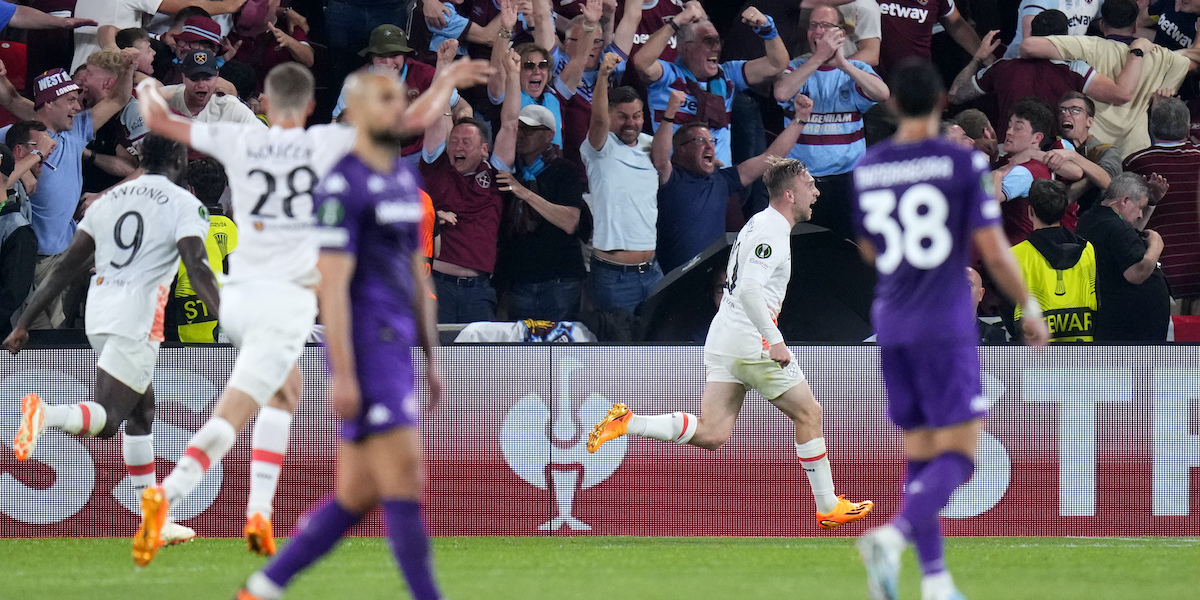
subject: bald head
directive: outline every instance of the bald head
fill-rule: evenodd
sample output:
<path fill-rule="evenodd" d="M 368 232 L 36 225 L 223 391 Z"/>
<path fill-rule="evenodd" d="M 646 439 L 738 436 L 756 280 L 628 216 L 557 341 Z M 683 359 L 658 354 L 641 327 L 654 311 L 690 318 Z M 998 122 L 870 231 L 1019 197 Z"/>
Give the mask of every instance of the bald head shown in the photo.
<path fill-rule="evenodd" d="M 407 99 L 401 83 L 394 77 L 382 74 L 355 73 L 348 78 L 345 85 L 346 97 L 346 120 L 358 127 L 361 132 L 368 135 L 374 142 L 392 145 L 399 142 L 404 111 L 407 107 Z"/>
<path fill-rule="evenodd" d="M 976 308 L 983 298 L 984 294 L 984 290 L 981 276 L 976 270 L 971 267 L 966 268 L 968 281 L 971 288 L 971 294 L 972 300 Z"/>

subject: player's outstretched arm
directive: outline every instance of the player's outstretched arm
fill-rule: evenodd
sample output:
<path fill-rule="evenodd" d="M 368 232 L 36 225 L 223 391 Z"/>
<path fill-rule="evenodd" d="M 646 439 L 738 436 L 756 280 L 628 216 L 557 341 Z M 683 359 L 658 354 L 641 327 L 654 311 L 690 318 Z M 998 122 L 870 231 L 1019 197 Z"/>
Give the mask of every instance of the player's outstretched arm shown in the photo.
<path fill-rule="evenodd" d="M 434 349 L 439 346 L 437 323 L 437 297 L 430 288 L 427 273 L 428 259 L 420 252 L 414 252 L 412 258 L 412 272 L 417 288 L 414 292 L 414 311 L 418 332 L 418 340 L 427 361 L 426 373 L 431 397 L 428 408 L 432 409 L 440 402 L 442 391 L 442 383 L 435 359 Z"/>
<path fill-rule="evenodd" d="M 177 246 L 183 263 L 187 270 L 192 287 L 213 316 L 219 319 L 219 292 L 217 282 L 213 271 L 208 261 L 207 250 L 203 239 L 193 236 L 188 236 L 177 241 Z"/>
<path fill-rule="evenodd" d="M 139 99 L 139 108 L 146 126 L 150 131 L 186 145 L 191 146 L 191 135 L 192 121 L 171 114 L 164 99 L 159 91 L 160 84 L 155 79 L 145 79 L 137 87 L 137 95 Z"/>
<path fill-rule="evenodd" d="M 995 224 L 976 230 L 973 235 L 973 241 L 979 251 L 992 279 L 999 287 L 1001 292 L 1013 303 L 1022 305 L 1021 323 L 1026 345 L 1043 347 L 1049 339 L 1049 332 L 1038 303 L 1030 294 L 1001 227 Z"/>
<path fill-rule="evenodd" d="M 321 281 L 317 289 L 317 294 L 322 322 L 325 327 L 325 341 L 331 373 L 330 403 L 335 412 L 344 419 L 354 418 L 360 410 L 361 400 L 360 390 L 356 374 L 354 351 L 351 338 L 351 311 L 349 295 L 349 285 L 356 267 L 356 258 L 352 252 L 323 250 L 320 254 L 317 266 L 321 276 Z"/>
<path fill-rule="evenodd" d="M 77 230 L 61 261 L 49 277 L 45 285 L 38 288 L 10 334 L 3 342 L 4 347 L 16 355 L 28 340 L 28 328 L 31 322 L 49 306 L 53 299 L 63 292 L 70 283 L 92 266 L 95 247 L 93 238 L 85 231 Z"/>

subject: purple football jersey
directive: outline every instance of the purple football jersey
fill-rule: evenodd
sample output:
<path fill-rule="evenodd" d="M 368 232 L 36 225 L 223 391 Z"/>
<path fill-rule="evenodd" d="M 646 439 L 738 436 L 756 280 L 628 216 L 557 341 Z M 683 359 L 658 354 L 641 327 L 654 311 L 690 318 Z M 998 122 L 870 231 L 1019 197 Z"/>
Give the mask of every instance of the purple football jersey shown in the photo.
<path fill-rule="evenodd" d="M 972 235 L 977 229 L 1000 224 L 1000 207 L 992 195 L 989 165 L 986 157 L 977 151 L 964 149 L 937 137 L 908 145 L 889 140 L 868 148 L 854 170 L 856 194 L 855 221 L 859 234 L 872 242 L 877 252 L 876 265 L 879 277 L 871 316 L 880 345 L 901 344 L 934 340 L 977 340 L 976 320 L 965 270 L 970 260 Z"/>
<path fill-rule="evenodd" d="M 352 154 L 342 158 L 321 182 L 314 194 L 319 236 L 323 251 L 343 251 L 355 254 L 356 264 L 349 291 L 356 368 L 363 399 L 360 417 L 343 425 L 343 438 L 354 439 L 396 426 L 415 424 L 416 415 L 411 348 L 417 343 L 417 329 L 414 301 L 417 290 L 412 261 L 413 254 L 421 249 L 420 228 L 425 209 L 419 194 L 419 175 L 407 164 L 397 158 L 392 174 L 384 174 L 373 171 Z"/>

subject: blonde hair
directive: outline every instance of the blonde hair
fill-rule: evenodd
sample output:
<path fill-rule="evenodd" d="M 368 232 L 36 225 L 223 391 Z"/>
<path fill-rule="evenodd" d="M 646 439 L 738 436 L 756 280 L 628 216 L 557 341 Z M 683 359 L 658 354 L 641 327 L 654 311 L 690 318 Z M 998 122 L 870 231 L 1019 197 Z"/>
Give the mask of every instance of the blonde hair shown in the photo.
<path fill-rule="evenodd" d="M 781 197 L 785 191 L 791 187 L 795 179 L 809 172 L 807 168 L 799 159 L 773 157 L 767 157 L 769 165 L 762 178 L 771 199 Z"/>
<path fill-rule="evenodd" d="M 272 109 L 281 113 L 287 113 L 303 115 L 307 110 L 309 102 L 313 99 L 315 84 L 314 77 L 308 69 L 299 63 L 291 62 L 284 62 L 271 69 L 264 81 L 264 92 L 267 97 Z"/>
<path fill-rule="evenodd" d="M 87 57 L 86 64 L 103 70 L 110 73 L 115 77 L 120 75 L 125 68 L 125 64 L 122 54 L 119 50 L 107 49 L 94 52 Z"/>

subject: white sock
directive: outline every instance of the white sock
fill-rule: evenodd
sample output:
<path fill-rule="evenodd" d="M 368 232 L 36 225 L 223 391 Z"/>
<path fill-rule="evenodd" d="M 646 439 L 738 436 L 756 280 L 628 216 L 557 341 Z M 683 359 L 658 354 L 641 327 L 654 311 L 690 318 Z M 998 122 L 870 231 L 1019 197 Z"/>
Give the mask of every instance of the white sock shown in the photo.
<path fill-rule="evenodd" d="M 252 440 L 251 484 L 247 508 L 247 518 L 255 513 L 262 513 L 268 520 L 272 514 L 273 500 L 281 470 L 281 466 L 287 447 L 292 414 L 283 409 L 267 406 L 261 409 L 253 429 Z"/>
<path fill-rule="evenodd" d="M 252 595 L 263 600 L 276 600 L 282 597 L 284 590 L 272 581 L 264 574 L 260 570 L 251 575 L 247 581 L 245 588 Z"/>
<path fill-rule="evenodd" d="M 949 571 L 943 571 L 930 575 L 923 576 L 921 586 L 923 600 L 940 600 L 947 597 L 956 589 Z"/>
<path fill-rule="evenodd" d="M 829 513 L 836 507 L 838 500 L 835 494 L 830 464 L 827 455 L 825 443 L 823 437 L 819 437 L 802 444 L 797 442 L 795 446 L 797 456 L 800 460 L 810 484 L 817 508 L 818 513 Z"/>
<path fill-rule="evenodd" d="M 688 413 L 677 412 L 668 414 L 647 416 L 633 415 L 627 425 L 627 433 L 664 441 L 673 441 L 680 444 L 685 444 L 692 438 L 696 431 L 698 423 L 698 418 Z"/>
<path fill-rule="evenodd" d="M 94 436 L 105 426 L 107 417 L 106 410 L 98 403 L 87 401 L 82 403 L 71 405 L 53 405 L 43 402 L 43 413 L 45 417 L 45 426 L 57 428 L 69 434 L 77 435 Z"/>
<path fill-rule="evenodd" d="M 183 457 L 179 460 L 175 468 L 162 483 L 168 499 L 172 503 L 188 495 L 198 483 L 212 463 L 221 461 L 236 440 L 237 430 L 224 418 L 212 417 L 191 439 Z"/>
<path fill-rule="evenodd" d="M 123 433 L 122 446 L 123 456 L 131 482 L 139 499 L 143 489 L 156 485 L 155 462 L 155 456 L 152 434 L 137 436 Z"/>

